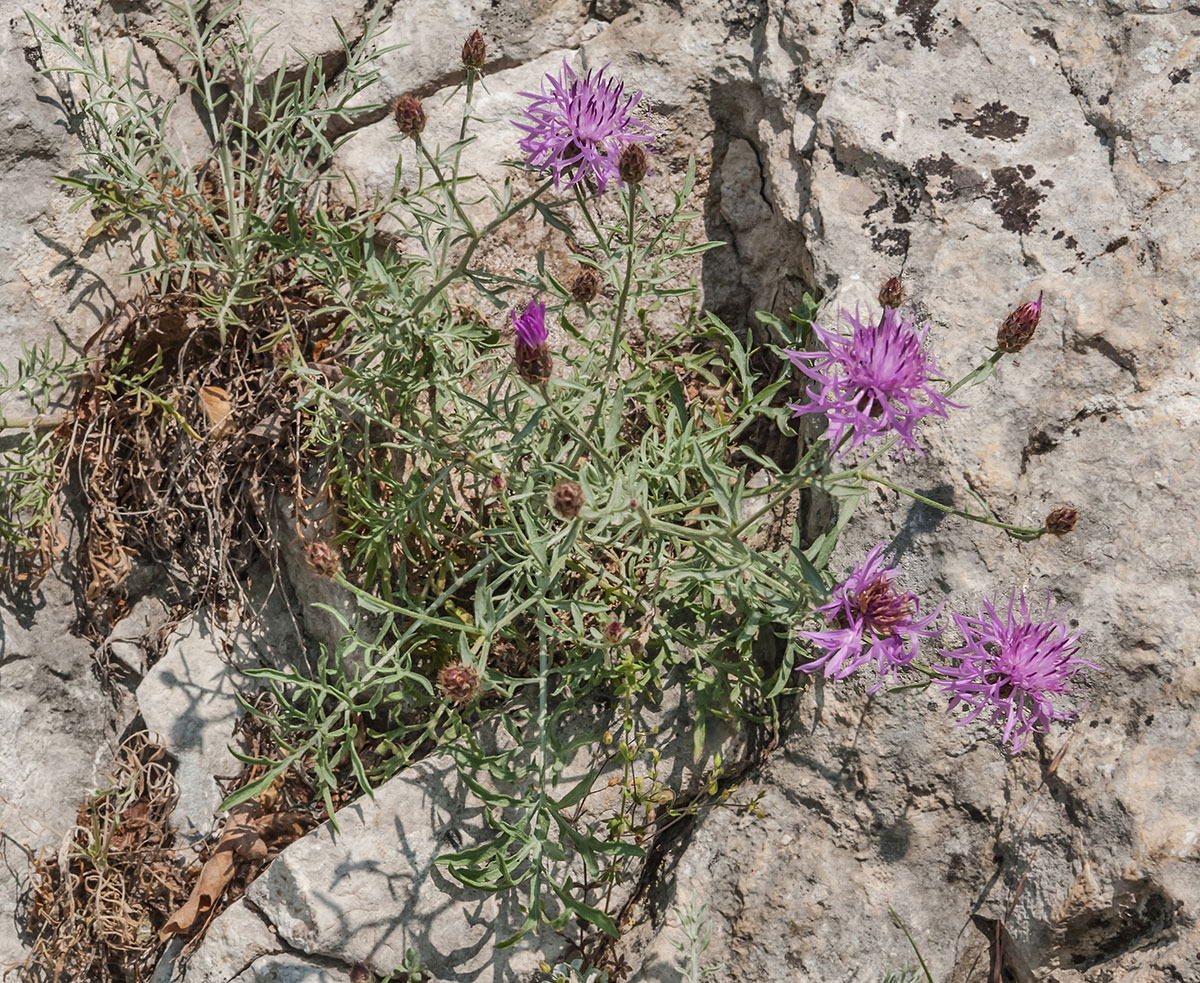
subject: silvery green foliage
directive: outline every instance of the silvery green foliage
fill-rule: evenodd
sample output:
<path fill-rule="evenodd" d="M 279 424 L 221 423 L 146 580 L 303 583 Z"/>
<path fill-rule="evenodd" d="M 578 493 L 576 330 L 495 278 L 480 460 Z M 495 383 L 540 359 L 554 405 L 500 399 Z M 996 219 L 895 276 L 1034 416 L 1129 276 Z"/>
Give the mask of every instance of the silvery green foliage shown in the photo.
<path fill-rule="evenodd" d="M 544 983 L 607 983 L 608 979 L 607 972 L 588 966 L 580 959 L 574 959 L 569 962 L 559 963 L 552 968 L 549 975 L 544 979 Z"/>
<path fill-rule="evenodd" d="M 680 919 L 680 937 L 670 939 L 678 954 L 678 966 L 686 983 L 701 983 L 701 981 L 724 971 L 724 965 L 704 966 L 702 960 L 711 942 L 712 932 L 706 905 L 694 901 L 674 909 Z"/>
<path fill-rule="evenodd" d="M 11 371 L 0 364 L 0 398 L 11 394 L 20 398 L 29 415 L 0 417 L 0 542 L 6 554 L 37 555 L 36 566 L 45 565 L 55 546 L 48 542 L 57 505 L 56 497 L 62 478 L 58 463 L 61 442 L 54 433 L 59 419 L 48 411 L 61 398 L 74 376 L 86 367 L 88 359 L 69 356 L 64 344 L 48 339 L 43 344 L 23 347 L 18 363 Z M 7 573 L 10 562 L 0 556 L 0 573 Z"/>

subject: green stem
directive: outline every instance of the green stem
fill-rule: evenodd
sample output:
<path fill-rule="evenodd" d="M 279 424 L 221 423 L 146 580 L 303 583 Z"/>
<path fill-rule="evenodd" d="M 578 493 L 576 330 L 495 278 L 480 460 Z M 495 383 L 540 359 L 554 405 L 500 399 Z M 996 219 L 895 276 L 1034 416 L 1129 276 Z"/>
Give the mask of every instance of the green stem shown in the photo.
<path fill-rule="evenodd" d="M 786 587 L 794 592 L 796 596 L 804 596 L 810 589 L 799 583 L 781 567 L 775 563 L 765 554 L 753 549 L 741 540 L 734 530 L 699 530 L 653 518 L 642 508 L 643 525 L 649 530 L 678 539 L 701 543 L 719 541 L 724 543 L 753 561 L 761 564 L 773 573 L 780 579 L 780 587 Z"/>
<path fill-rule="evenodd" d="M 627 256 L 625 273 L 619 298 L 613 332 L 603 376 L 605 381 L 615 368 L 621 339 L 621 333 L 629 295 L 633 280 L 633 275 L 636 252 L 636 240 L 635 221 L 637 194 L 637 188 L 634 186 L 629 189 L 627 196 Z M 599 418 L 593 417 L 593 426 Z"/>
<path fill-rule="evenodd" d="M 64 422 L 66 416 L 37 416 L 25 418 L 10 418 L 0 417 L 0 430 L 54 429 Z"/>
<path fill-rule="evenodd" d="M 502 212 L 486 226 L 475 234 L 456 267 L 435 283 L 415 304 L 410 316 L 415 320 L 424 309 L 450 283 L 457 279 L 467 267 L 477 247 L 488 235 L 538 197 L 553 184 L 553 179 L 548 179 L 529 194 Z"/>
<path fill-rule="evenodd" d="M 627 253 L 625 271 L 617 306 L 611 339 L 603 373 L 600 382 L 601 386 L 607 386 L 609 377 L 615 369 L 621 338 L 621 333 L 632 282 L 636 252 L 635 231 L 635 220 L 637 191 L 636 187 L 630 187 L 626 196 L 627 228 Z M 590 419 L 586 433 L 587 440 L 594 433 L 599 423 L 601 414 L 599 405 Z"/>
<path fill-rule="evenodd" d="M 542 384 L 538 389 L 542 398 L 543 404 L 562 426 L 566 430 L 579 442 L 581 448 L 586 449 L 591 455 L 593 460 L 610 475 L 615 476 L 616 472 L 604 455 L 591 440 L 589 435 L 579 430 L 571 420 L 564 415 L 555 402 L 549 399 L 548 384 Z M 570 470 L 574 470 L 581 454 L 577 452 L 573 457 Z"/>
<path fill-rule="evenodd" d="M 581 188 L 581 184 L 577 183 L 574 187 L 574 193 L 585 218 L 596 239 L 596 247 L 598 248 L 604 244 L 605 238 L 600 231 L 592 216 L 582 192 Z"/>
<path fill-rule="evenodd" d="M 418 136 L 414 138 L 418 148 L 435 174 L 446 198 L 447 202 L 458 215 L 468 233 L 473 239 L 477 238 L 473 224 L 461 206 L 456 194 L 458 162 L 456 158 L 452 182 L 447 182 L 439 166 L 421 138 Z"/>
<path fill-rule="evenodd" d="M 1015 538 L 1030 540 L 1037 539 L 1046 533 L 1044 528 L 1028 528 L 997 521 L 989 517 L 972 513 L 940 503 L 889 481 L 879 476 L 863 471 L 859 471 L 861 478 L 891 489 L 922 503 L 946 513 L 1005 530 Z"/>
<path fill-rule="evenodd" d="M 467 67 L 466 72 L 467 76 L 466 85 L 466 94 L 460 131 L 459 140 L 460 145 L 465 141 L 472 107 L 473 88 L 477 74 L 477 69 Z M 460 146 L 456 153 L 454 173 L 457 178 L 459 162 L 461 157 L 462 147 Z"/>

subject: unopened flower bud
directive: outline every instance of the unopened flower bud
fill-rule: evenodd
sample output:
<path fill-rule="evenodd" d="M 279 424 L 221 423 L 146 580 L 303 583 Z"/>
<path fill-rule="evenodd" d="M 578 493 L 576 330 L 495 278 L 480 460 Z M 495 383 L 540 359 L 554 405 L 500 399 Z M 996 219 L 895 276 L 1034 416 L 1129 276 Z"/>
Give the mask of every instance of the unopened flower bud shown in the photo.
<path fill-rule="evenodd" d="M 904 290 L 900 277 L 892 276 L 881 286 L 878 296 L 879 303 L 885 308 L 899 309 L 904 297 Z"/>
<path fill-rule="evenodd" d="M 284 338 L 275 344 L 271 351 L 272 358 L 276 365 L 286 365 L 291 362 L 295 353 L 295 346 L 290 338 Z"/>
<path fill-rule="evenodd" d="M 350 972 L 350 979 L 351 983 L 374 983 L 375 975 L 366 964 L 360 962 L 356 962 L 352 964 Z"/>
<path fill-rule="evenodd" d="M 336 550 L 326 542 L 318 540 L 311 543 L 306 549 L 306 559 L 309 565 L 319 577 L 331 578 L 335 576 L 340 566 L 340 559 Z"/>
<path fill-rule="evenodd" d="M 604 636 L 610 641 L 615 642 L 619 641 L 623 635 L 625 630 L 624 626 L 618 619 L 614 618 L 604 625 L 603 632 Z"/>
<path fill-rule="evenodd" d="M 479 30 L 474 30 L 467 38 L 462 48 L 461 59 L 465 68 L 477 70 L 482 68 L 486 60 L 486 41 Z"/>
<path fill-rule="evenodd" d="M 1001 352 L 1013 354 L 1021 351 L 1033 337 L 1040 317 L 1042 301 L 1042 291 L 1036 302 L 1030 302 L 1022 305 L 1008 315 L 1000 327 L 997 336 L 997 347 Z"/>
<path fill-rule="evenodd" d="M 583 491 L 578 483 L 571 481 L 562 481 L 553 486 L 550 495 L 550 507 L 556 514 L 565 519 L 574 519 L 580 515 L 585 503 Z"/>
<path fill-rule="evenodd" d="M 1046 517 L 1045 526 L 1048 533 L 1061 536 L 1072 531 L 1079 517 L 1078 509 L 1065 506 L 1054 510 Z"/>
<path fill-rule="evenodd" d="M 401 96 L 394 104 L 393 114 L 397 126 L 401 134 L 408 137 L 415 138 L 421 134 L 427 122 L 427 116 L 419 99 L 412 96 Z"/>
<path fill-rule="evenodd" d="M 634 143 L 627 146 L 622 153 L 618 162 L 618 170 L 620 177 L 626 184 L 635 185 L 640 184 L 646 177 L 648 170 L 648 156 L 644 148 L 640 144 Z"/>
<path fill-rule="evenodd" d="M 573 279 L 569 287 L 570 296 L 578 303 L 585 304 L 593 300 L 600 292 L 602 281 L 598 271 L 590 267 L 584 267 Z"/>
<path fill-rule="evenodd" d="M 470 702 L 481 692 L 481 684 L 479 674 L 475 669 L 460 662 L 456 662 L 443 667 L 438 674 L 438 684 L 447 700 L 459 707 Z"/>

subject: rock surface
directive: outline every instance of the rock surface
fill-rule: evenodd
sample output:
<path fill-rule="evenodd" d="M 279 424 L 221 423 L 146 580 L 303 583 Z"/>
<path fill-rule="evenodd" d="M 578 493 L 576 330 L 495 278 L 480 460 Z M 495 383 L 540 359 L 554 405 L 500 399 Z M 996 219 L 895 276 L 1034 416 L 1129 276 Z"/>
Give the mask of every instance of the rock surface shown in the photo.
<path fill-rule="evenodd" d="M 840 306 L 869 308 L 883 279 L 901 272 L 944 372 L 953 379 L 980 362 L 1006 312 L 1045 291 L 1043 319 L 1031 346 L 1003 362 L 997 379 L 962 394 L 971 408 L 921 432 L 926 458 L 882 464 L 889 478 L 956 507 L 977 508 L 976 494 L 1004 520 L 1033 525 L 1066 501 L 1083 513 L 1069 537 L 1017 544 L 992 527 L 966 524 L 892 493 L 870 495 L 834 560 L 841 571 L 882 539 L 904 563 L 909 589 L 964 609 L 1015 586 L 1065 605 L 1085 635 L 1086 657 L 1103 665 L 1078 726 L 1054 732 L 1011 760 L 982 725 L 955 729 L 935 695 L 868 696 L 855 681 L 806 689 L 778 752 L 744 782 L 743 795 L 762 793 L 766 820 L 712 808 L 695 822 L 644 898 L 620 946 L 637 979 L 675 981 L 673 905 L 707 901 L 714 934 L 708 956 L 730 980 L 875 979 L 915 960 L 887 908 L 901 915 L 939 983 L 989 980 L 994 958 L 1020 983 L 1200 979 L 1197 766 L 1200 732 L 1194 487 L 1200 483 L 1197 151 L 1200 23 L 1191 8 L 1152 0 L 1094 5 L 910 0 L 781 2 L 415 3 L 385 9 L 386 42 L 413 42 L 390 55 L 380 98 L 411 91 L 442 107 L 456 81 L 460 36 L 480 25 L 496 56 L 480 106 L 501 117 L 560 62 L 611 69 L 644 91 L 664 132 L 663 187 L 695 152 L 705 232 L 730 246 L 705 255 L 699 271 L 707 305 L 733 324 L 751 324 L 756 308 L 783 314 L 808 285 L 825 291 L 824 323 L 830 327 Z M 345 811 L 344 839 L 320 830 L 291 847 L 250 892 L 271 925 L 241 902 L 219 917 L 187 972 L 196 981 L 316 978 L 376 949 L 380 973 L 402 960 L 406 933 L 460 933 L 471 954 L 437 964 L 447 979 L 484 979 L 497 901 L 463 894 L 392 895 L 385 881 L 425 876 L 454 799 L 429 762 Z M 52 87 L 30 68 L 15 6 L 3 3 L 6 137 L 0 143 L 8 208 L 0 229 L 0 363 L 13 364 L 15 342 L 61 333 L 79 343 L 127 285 L 120 247 L 81 243 L 89 221 L 50 180 L 71 166 Z M 0 716 L 13 736 L 0 787 L 26 813 L 65 825 L 91 775 L 104 698 L 86 672 L 91 648 L 67 638 L 68 601 L 50 592 L 41 611 L 5 611 Z M 348 141 L 338 166 L 365 187 L 391 182 L 398 141 L 381 111 Z M 333 8 L 302 9 L 279 29 L 275 45 L 325 55 L 335 35 L 321 26 Z M 511 131 L 500 124 L 471 154 L 516 153 Z M 496 253 L 519 257 L 544 239 L 533 223 Z M 155 3 L 128 4 L 132 33 L 155 24 Z M 39 792 L 50 740 L 63 775 Z M 63 27 L 73 15 L 50 2 L 42 14 Z M 339 882 L 352 884 L 354 904 L 340 909 Z M 6 916 L 0 960 L 16 945 Z M 413 818 L 398 828 L 388 821 L 403 804 Z M 15 674 L 26 658 L 49 672 Z M 120 25 L 100 21 L 111 42 Z"/>
<path fill-rule="evenodd" d="M 34 597 L 5 590 L 0 606 L 0 965 L 23 959 L 23 896 L 29 885 L 28 851 L 55 850 L 73 823 L 81 800 L 94 785 L 116 743 L 117 722 L 108 699 L 101 691 L 93 674 L 92 645 L 70 634 L 76 613 L 69 573 L 63 580 L 53 574 Z"/>
<path fill-rule="evenodd" d="M 175 776 L 180 796 L 172 820 L 178 835 L 192 842 L 212 832 L 214 816 L 223 796 L 214 778 L 227 778 L 240 772 L 241 764 L 230 752 L 230 747 L 241 749 L 233 730 L 244 711 L 236 695 L 252 693 L 259 686 L 241 671 L 263 665 L 282 667 L 303 662 L 303 652 L 288 622 L 288 611 L 277 592 L 271 593 L 260 611 L 250 611 L 234 623 L 220 623 L 206 610 L 199 611 L 178 624 L 166 642 L 164 654 L 147 673 L 137 689 L 137 703 L 146 726 L 177 761 Z"/>
<path fill-rule="evenodd" d="M 271 930 L 288 951 L 346 963 L 361 962 L 383 977 L 404 963 L 410 949 L 436 980 L 527 979 L 543 960 L 556 961 L 566 943 L 551 931 L 530 935 L 510 949 L 492 949 L 523 919 L 512 894 L 484 895 L 465 887 L 436 862 L 437 856 L 486 843 L 492 835 L 479 800 L 460 778 L 452 760 L 439 757 L 425 759 L 337 814 L 337 831 L 328 823 L 287 848 L 249 888 L 245 901 L 222 914 L 180 977 L 183 983 L 214 983 L 228 966 L 228 951 L 272 953 Z M 642 757 L 635 767 L 639 778 L 686 800 L 697 796 L 707 778 L 690 764 L 694 707 L 667 704 L 660 708 L 645 707 L 634 716 L 634 733 L 642 736 L 658 755 Z M 610 746 L 582 747 L 557 782 L 560 795 L 594 769 L 593 793 L 574 817 L 577 830 L 597 829 L 622 807 L 619 782 L 624 765 Z M 706 736 L 707 761 L 716 753 L 729 762 L 746 758 L 746 737 L 714 726 Z M 615 719 L 573 720 L 563 738 L 617 728 Z M 617 906 L 633 895 L 642 865 L 630 863 L 613 898 Z M 577 857 L 568 857 L 577 880 L 584 875 Z M 492 734 L 481 737 L 487 744 L 512 745 Z M 506 823 L 529 821 L 505 814 Z"/>

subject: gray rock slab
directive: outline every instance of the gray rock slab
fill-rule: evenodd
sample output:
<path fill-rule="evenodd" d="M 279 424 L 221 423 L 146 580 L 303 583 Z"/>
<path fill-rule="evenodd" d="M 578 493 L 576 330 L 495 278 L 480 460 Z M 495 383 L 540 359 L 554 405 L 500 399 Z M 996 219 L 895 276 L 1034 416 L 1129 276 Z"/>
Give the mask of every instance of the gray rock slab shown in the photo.
<path fill-rule="evenodd" d="M 138 704 L 148 729 L 159 736 L 177 761 L 176 779 L 180 795 L 173 820 L 178 833 L 194 840 L 209 833 L 221 795 L 213 776 L 235 774 L 241 766 L 228 750 L 230 745 L 236 746 L 233 729 L 242 712 L 236 697 L 239 687 L 237 666 L 230 663 L 226 650 L 227 637 L 203 615 L 195 615 L 180 624 L 168 643 L 166 653 L 147 673 L 137 690 Z"/>
<path fill-rule="evenodd" d="M 240 898 L 217 916 L 207 928 L 203 944 L 190 956 L 181 959 L 177 948 L 167 950 L 156 969 L 152 983 L 176 983 L 185 979 L 189 983 L 228 983 L 239 978 L 264 957 L 278 956 L 287 952 L 287 948 L 271 926 Z"/>
<path fill-rule="evenodd" d="M 159 735 L 177 761 L 176 778 L 180 796 L 173 819 L 178 834 L 193 840 L 211 831 L 214 813 L 223 797 L 214 777 L 236 775 L 242 766 L 228 749 L 236 744 L 233 729 L 243 713 L 236 694 L 252 692 L 258 685 L 240 671 L 265 664 L 282 667 L 302 661 L 302 649 L 279 590 L 274 590 L 260 606 L 240 612 L 233 622 L 220 622 L 204 609 L 181 622 L 170 636 L 163 657 L 147 672 L 137 689 L 137 704 L 148 729 Z"/>
<path fill-rule="evenodd" d="M 506 951 L 493 948 L 523 921 L 516 894 L 485 895 L 465 888 L 434 861 L 440 855 L 484 842 L 490 833 L 479 800 L 465 787 L 450 760 L 440 757 L 420 762 L 337 814 L 338 831 L 327 823 L 287 848 L 250 887 L 240 914 L 226 912 L 216 922 L 236 932 L 239 919 L 267 920 L 290 951 L 344 964 L 361 961 L 382 976 L 397 970 L 410 948 L 437 980 L 508 981 L 535 972 L 540 961 L 556 962 L 566 943 L 546 928 Z M 634 772 L 645 789 L 656 782 L 684 799 L 696 795 L 708 780 L 703 768 L 690 764 L 694 707 L 667 703 L 663 707 L 641 706 L 634 715 L 634 732 L 646 741 L 647 753 L 639 757 Z M 559 778 L 555 794 L 562 794 L 595 769 L 594 789 L 576 818 L 577 829 L 599 828 L 621 808 L 621 789 L 609 779 L 620 779 L 625 766 L 611 745 L 581 747 Z M 745 757 L 750 745 L 721 726 L 713 726 L 707 735 L 709 757 L 719 752 L 731 771 Z M 613 720 L 581 713 L 569 722 L 572 735 L 618 729 Z M 633 893 L 642 866 L 631 863 L 612 899 L 616 909 Z M 224 936 L 209 935 L 193 960 L 220 959 Z M 566 865 L 550 865 L 561 880 L 570 870 L 579 878 L 578 858 L 569 857 Z M 193 978 L 191 965 L 184 976 L 186 983 L 217 983 L 211 973 Z M 485 727 L 482 734 L 497 747 L 505 746 L 506 736 Z"/>
<path fill-rule="evenodd" d="M 293 949 L 314 955 L 366 963 L 382 976 L 394 971 L 411 947 L 438 980 L 507 980 L 531 971 L 539 963 L 541 946 L 530 940 L 512 949 L 494 953 L 493 947 L 521 920 L 513 898 L 499 898 L 466 889 L 434 864 L 436 856 L 451 850 L 449 837 L 457 834 L 465 845 L 483 840 L 485 825 L 479 804 L 471 802 L 451 762 L 426 760 L 377 789 L 373 797 L 338 811 L 339 834 L 326 824 L 286 849 L 252 885 L 247 895 Z"/>
<path fill-rule="evenodd" d="M 351 983 L 349 967 L 337 965 L 315 965 L 312 960 L 290 955 L 271 955 L 259 959 L 234 979 L 231 983 Z"/>

